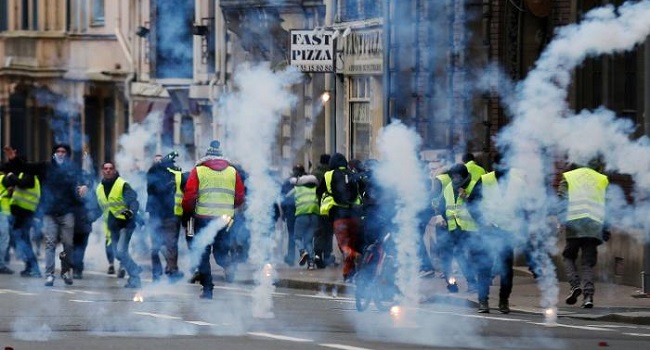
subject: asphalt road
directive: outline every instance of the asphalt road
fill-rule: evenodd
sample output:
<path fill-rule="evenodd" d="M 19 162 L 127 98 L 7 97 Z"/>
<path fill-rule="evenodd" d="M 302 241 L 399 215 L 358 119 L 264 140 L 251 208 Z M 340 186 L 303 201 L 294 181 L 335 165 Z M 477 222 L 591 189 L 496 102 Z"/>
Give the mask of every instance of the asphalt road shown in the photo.
<path fill-rule="evenodd" d="M 273 315 L 267 318 L 252 318 L 252 286 L 219 284 L 215 290 L 215 300 L 198 300 L 199 287 L 183 283 L 175 285 L 145 283 L 143 290 L 137 291 L 121 288 L 125 281 L 99 273 L 85 272 L 85 278 L 68 287 L 58 278 L 53 288 L 43 287 L 44 279 L 26 279 L 15 276 L 0 276 L 0 347 L 18 350 L 39 349 L 184 349 L 314 349 L 373 350 L 434 348 L 439 349 L 592 349 L 600 347 L 611 349 L 646 349 L 650 341 L 650 327 L 629 324 L 586 321 L 561 317 L 555 325 L 546 324 L 540 315 L 519 313 L 479 315 L 472 309 L 456 306 L 428 304 L 409 309 L 403 307 L 398 315 L 379 312 L 373 308 L 363 313 L 356 312 L 353 299 L 326 292 L 284 289 L 276 291 L 273 296 Z M 144 299 L 141 303 L 133 300 L 136 292 Z"/>

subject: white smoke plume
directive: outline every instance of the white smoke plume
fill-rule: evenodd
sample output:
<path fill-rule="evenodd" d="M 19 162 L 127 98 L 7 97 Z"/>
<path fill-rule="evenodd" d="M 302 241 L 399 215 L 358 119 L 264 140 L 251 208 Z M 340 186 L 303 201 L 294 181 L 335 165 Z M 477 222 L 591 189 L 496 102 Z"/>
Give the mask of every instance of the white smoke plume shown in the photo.
<path fill-rule="evenodd" d="M 398 288 L 403 294 L 405 305 L 413 306 L 419 304 L 419 280 L 417 276 L 420 261 L 418 257 L 418 244 L 420 237 L 418 222 L 418 214 L 425 209 L 428 203 L 428 190 L 425 185 L 428 180 L 424 171 L 425 167 L 418 158 L 418 152 L 421 140 L 417 133 L 400 122 L 395 122 L 381 130 L 379 137 L 378 146 L 382 159 L 377 168 L 376 179 L 383 189 L 390 192 L 390 197 L 395 199 L 395 214 L 393 222 L 397 230 L 393 236 L 396 245 L 398 266 L 397 279 Z"/>
<path fill-rule="evenodd" d="M 297 100 L 290 92 L 289 87 L 300 80 L 300 74 L 292 68 L 286 71 L 272 72 L 267 65 L 248 66 L 243 64 L 235 76 L 236 92 L 227 97 L 223 105 L 224 112 L 219 114 L 226 118 L 220 123 L 226 127 L 226 135 L 224 150 L 225 154 L 239 164 L 247 174 L 245 182 L 247 194 L 244 216 L 250 236 L 249 262 L 258 270 L 255 276 L 256 287 L 253 292 L 253 316 L 258 317 L 273 317 L 271 295 L 274 290 L 271 277 L 273 273 L 267 264 L 271 262 L 271 255 L 276 243 L 272 238 L 273 223 L 272 218 L 273 205 L 280 193 L 280 188 L 269 172 L 272 165 L 272 150 L 276 143 L 276 132 L 283 113 L 289 113 Z"/>
<path fill-rule="evenodd" d="M 554 170 L 552 159 L 559 155 L 566 155 L 568 162 L 585 164 L 588 160 L 600 155 L 606 164 L 607 170 L 630 174 L 639 189 L 648 189 L 650 185 L 649 167 L 650 161 L 650 150 L 647 136 L 633 142 L 629 137 L 633 127 L 630 123 L 615 117 L 614 113 L 603 108 L 593 111 L 582 111 L 575 115 L 567 104 L 568 88 L 573 70 L 588 57 L 617 53 L 632 49 L 650 34 L 650 0 L 625 4 L 619 7 L 606 6 L 590 11 L 580 23 L 560 28 L 557 33 L 525 80 L 518 84 L 515 90 L 516 95 L 509 107 L 513 114 L 513 122 L 498 135 L 498 147 L 508 151 L 508 164 L 512 167 L 526 170 L 528 187 L 520 199 L 530 205 L 532 216 L 529 221 L 532 231 L 538 235 L 540 244 L 548 251 L 555 246 L 553 233 L 546 221 L 554 202 L 554 198 L 548 188 L 548 181 Z M 549 307 L 556 305 L 558 289 L 553 273 L 551 280 L 544 278 L 540 281 L 543 294 L 542 306 Z M 631 222 L 647 222 L 647 216 L 626 219 Z M 547 261 L 548 265 L 542 266 L 545 272 L 551 272 L 551 262 Z M 639 211 L 620 213 L 624 215 L 636 215 Z"/>

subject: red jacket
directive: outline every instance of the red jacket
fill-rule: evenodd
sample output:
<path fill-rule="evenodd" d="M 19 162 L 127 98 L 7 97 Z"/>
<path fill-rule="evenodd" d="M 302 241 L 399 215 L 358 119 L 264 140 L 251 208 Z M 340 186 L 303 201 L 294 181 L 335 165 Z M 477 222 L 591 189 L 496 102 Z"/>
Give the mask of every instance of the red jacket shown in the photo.
<path fill-rule="evenodd" d="M 199 182 L 196 167 L 191 171 L 185 187 L 182 203 L 183 213 L 185 217 L 193 216 L 198 196 Z M 231 164 L 225 159 L 217 157 L 208 156 L 201 159 L 197 165 L 198 166 L 202 165 L 208 167 L 213 170 L 221 171 L 227 168 Z M 244 184 L 240 176 L 239 172 L 236 173 L 235 196 L 234 203 L 236 208 L 242 205 L 245 199 L 245 189 Z"/>

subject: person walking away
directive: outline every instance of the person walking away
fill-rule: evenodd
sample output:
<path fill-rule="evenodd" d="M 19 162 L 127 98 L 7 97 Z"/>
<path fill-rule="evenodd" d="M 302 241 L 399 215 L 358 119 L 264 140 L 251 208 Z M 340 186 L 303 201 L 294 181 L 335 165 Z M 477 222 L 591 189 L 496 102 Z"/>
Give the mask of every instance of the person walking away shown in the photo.
<path fill-rule="evenodd" d="M 452 182 L 443 189 L 443 200 L 440 201 L 434 220 L 436 227 L 440 228 L 447 229 L 449 233 L 449 246 L 451 257 L 455 257 L 462 272 L 467 282 L 468 292 L 476 292 L 476 274 L 472 259 L 476 260 L 479 256 L 474 255 L 474 253 L 483 254 L 481 250 L 476 248 L 475 243 L 479 228 L 469 211 L 467 202 L 476 183 L 471 177 L 467 168 L 464 164 L 456 164 L 450 168 L 449 175 Z M 449 282 L 452 273 L 448 269 L 445 273 Z"/>
<path fill-rule="evenodd" d="M 332 262 L 333 240 L 333 228 L 332 223 L 328 215 L 319 214 L 319 221 L 318 228 L 315 234 L 314 241 L 314 265 L 318 268 L 324 268 Z M 324 174 L 331 169 L 329 169 L 329 162 L 331 158 L 329 154 L 321 154 L 317 168 L 312 173 L 318 179 L 317 196 L 320 204 L 325 190 L 324 181 Z"/>
<path fill-rule="evenodd" d="M 292 191 L 295 202 L 295 233 L 296 245 L 300 251 L 299 265 L 303 266 L 307 263 L 309 269 L 313 268 L 314 246 L 313 242 L 315 233 L 318 227 L 319 206 L 318 199 L 316 195 L 316 188 L 318 184 L 318 179 L 313 175 L 305 174 L 304 169 L 300 169 L 302 174 L 292 180 L 294 187 Z"/>
<path fill-rule="evenodd" d="M 204 157 L 198 160 L 195 167 L 191 171 L 185 187 L 182 203 L 184 226 L 193 217 L 195 235 L 212 234 L 208 232 L 201 232 L 215 220 L 224 220 L 224 226 L 216 234 L 212 242 L 205 247 L 193 246 L 192 249 L 202 251 L 199 266 L 199 278 L 202 288 L 201 299 L 212 299 L 214 288 L 210 263 L 210 255 L 213 254 L 217 264 L 224 268 L 226 281 L 231 283 L 234 279 L 229 253 L 230 248 L 228 233 L 231 222 L 235 214 L 235 210 L 243 204 L 245 199 L 245 189 L 244 184 L 238 172 L 223 155 L 219 141 L 215 140 L 210 143 Z M 197 244 L 195 239 L 192 244 Z"/>
<path fill-rule="evenodd" d="M 567 278 L 571 288 L 569 295 L 565 299 L 566 304 L 571 305 L 575 304 L 579 296 L 583 295 L 582 308 L 593 308 L 594 304 L 595 285 L 594 280 L 594 268 L 597 262 L 598 246 L 609 239 L 609 226 L 606 222 L 606 201 L 609 182 L 608 177 L 599 171 L 601 167 L 599 160 L 592 160 L 588 166 L 581 166 L 575 165 L 572 170 L 563 173 L 558 192 L 559 196 L 562 200 L 563 206 L 560 217 L 564 217 L 563 223 L 566 236 L 566 242 L 562 254 Z M 581 262 L 582 280 L 578 272 L 576 261 L 579 253 L 581 253 Z"/>
<path fill-rule="evenodd" d="M 182 209 L 181 204 L 183 193 L 181 189 L 182 175 L 182 170 L 174 164 L 174 158 L 179 154 L 172 152 L 164 157 L 160 156 L 155 159 L 153 164 L 147 173 L 147 196 L 146 210 L 149 214 L 151 244 L 152 278 L 154 282 L 160 281 L 163 271 L 160 255 L 162 251 L 166 264 L 164 271 L 172 284 L 183 278 L 184 274 L 178 269 L 178 244 L 180 232 Z"/>
<path fill-rule="evenodd" d="M 333 230 L 339 246 L 343 254 L 343 267 L 342 271 L 344 280 L 350 283 L 356 272 L 355 263 L 360 256 L 358 249 L 358 244 L 360 228 L 361 200 L 357 181 L 352 181 L 353 173 L 348 169 L 346 157 L 339 153 L 336 153 L 331 157 L 329 166 L 331 170 L 325 173 L 324 178 L 324 185 L 325 189 L 321 203 L 320 210 L 321 214 L 328 214 L 333 224 Z"/>
<path fill-rule="evenodd" d="M 3 183 L 5 177 L 5 173 L 0 173 L 0 274 L 12 274 L 15 272 L 10 268 L 8 266 L 7 259 L 10 237 L 10 231 L 9 220 L 11 215 L 10 202 L 13 189 L 5 187 L 2 183 Z"/>
<path fill-rule="evenodd" d="M 30 232 L 34 218 L 41 196 L 41 186 L 38 178 L 28 171 L 25 160 L 17 156 L 17 150 L 9 146 L 5 146 L 3 149 L 7 163 L 3 165 L 6 175 L 2 180 L 2 185 L 6 188 L 14 188 L 10 202 L 10 210 L 13 220 L 10 231 L 15 244 L 16 255 L 20 257 L 25 263 L 25 269 L 20 272 L 21 277 L 42 277 L 36 256 L 31 245 Z"/>
<path fill-rule="evenodd" d="M 106 226 L 110 234 L 114 247 L 115 256 L 120 263 L 125 269 L 129 276 L 125 288 L 141 288 L 140 273 L 142 269 L 138 265 L 132 258 L 129 252 L 129 246 L 132 235 L 136 227 L 136 217 L 139 207 L 139 203 L 137 199 L 137 194 L 131 187 L 119 174 L 114 163 L 110 161 L 106 161 L 102 166 L 102 179 L 96 190 L 97 203 L 103 214 Z"/>
<path fill-rule="evenodd" d="M 506 169 L 500 162 L 500 157 L 494 162 L 496 170 L 481 176 L 474 188 L 473 200 L 480 204 L 476 206 L 470 206 L 471 215 L 481 224 L 480 244 L 489 258 L 489 262 L 477 265 L 478 275 L 478 287 L 479 313 L 489 313 L 489 289 L 493 277 L 493 273 L 500 276 L 499 302 L 498 307 L 499 312 L 506 314 L 510 312 L 509 301 L 513 286 L 513 276 L 514 248 L 519 240 L 523 238 L 525 233 L 525 217 L 523 206 L 518 197 L 525 189 L 525 180 L 524 173 L 517 169 Z"/>
<path fill-rule="evenodd" d="M 304 175 L 305 171 L 303 165 L 295 165 L 292 169 L 292 177 L 283 182 L 281 189 L 281 197 L 282 199 L 280 203 L 281 208 L 282 218 L 286 222 L 288 236 L 287 237 L 287 252 L 284 258 L 285 263 L 290 266 L 293 266 L 295 262 L 295 252 L 296 248 L 295 243 L 295 231 L 296 211 L 295 202 L 292 195 L 288 194 L 293 188 L 293 184 L 291 183 L 291 179 Z"/>

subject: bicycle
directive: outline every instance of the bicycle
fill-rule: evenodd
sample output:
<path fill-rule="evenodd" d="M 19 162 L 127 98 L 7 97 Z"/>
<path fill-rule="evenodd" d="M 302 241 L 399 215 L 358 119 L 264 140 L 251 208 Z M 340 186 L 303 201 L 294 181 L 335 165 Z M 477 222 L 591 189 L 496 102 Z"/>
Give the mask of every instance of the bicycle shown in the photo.
<path fill-rule="evenodd" d="M 363 253 L 357 267 L 357 272 L 355 278 L 355 302 L 357 310 L 361 312 L 366 311 L 372 301 L 379 311 L 388 311 L 396 302 L 396 296 L 400 293 L 395 283 L 395 277 L 397 269 L 395 258 L 389 251 L 388 245 L 391 234 L 387 233 L 382 238 L 377 240 L 364 249 Z"/>

